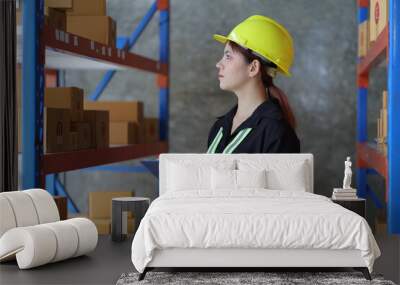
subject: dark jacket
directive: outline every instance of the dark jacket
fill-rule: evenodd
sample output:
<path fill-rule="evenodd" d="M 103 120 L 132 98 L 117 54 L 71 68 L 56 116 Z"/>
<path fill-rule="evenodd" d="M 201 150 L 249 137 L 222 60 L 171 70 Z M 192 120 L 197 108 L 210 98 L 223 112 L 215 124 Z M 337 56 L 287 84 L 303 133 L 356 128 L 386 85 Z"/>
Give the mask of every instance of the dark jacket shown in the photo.
<path fill-rule="evenodd" d="M 222 153 L 225 148 L 236 135 L 239 131 L 245 128 L 252 128 L 251 131 L 232 153 L 300 153 L 300 142 L 295 132 L 284 119 L 281 109 L 277 100 L 272 97 L 259 105 L 249 118 L 248 118 L 239 126 L 236 129 L 232 135 L 230 135 L 233 118 L 236 114 L 237 104 L 225 115 L 217 117 L 217 120 L 212 127 L 209 133 L 207 148 L 209 147 L 222 125 L 223 128 L 223 136 L 215 152 L 216 153 Z"/>

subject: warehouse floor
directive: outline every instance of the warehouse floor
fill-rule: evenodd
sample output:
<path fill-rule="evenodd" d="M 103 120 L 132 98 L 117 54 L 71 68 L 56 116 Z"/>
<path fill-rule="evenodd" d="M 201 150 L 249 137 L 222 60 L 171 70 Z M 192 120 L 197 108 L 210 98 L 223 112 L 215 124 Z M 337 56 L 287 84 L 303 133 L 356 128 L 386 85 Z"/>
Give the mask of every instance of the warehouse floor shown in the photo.
<path fill-rule="evenodd" d="M 112 242 L 110 236 L 100 236 L 96 250 L 91 253 L 87 256 L 83 256 L 27 270 L 19 270 L 15 261 L 6 263 L 0 265 L 0 285 L 17 284 L 110 284 L 115 284 L 122 273 L 135 271 L 130 258 L 132 238 L 121 243 Z"/>
<path fill-rule="evenodd" d="M 77 258 L 43 266 L 28 270 L 19 270 L 15 261 L 6 263 L 0 265 L 0 285 L 17 284 L 115 284 L 122 273 L 135 271 L 130 258 L 131 243 L 133 237 L 122 242 L 112 242 L 109 236 L 100 236 L 96 250 L 87 256 L 82 256 Z M 396 259 L 396 252 L 399 252 L 400 242 L 400 238 L 392 237 L 391 238 L 380 236 L 377 241 L 382 252 L 382 256 L 375 262 L 374 273 L 379 273 L 384 275 L 386 279 L 392 280 L 397 284 L 399 284 L 398 276 L 399 260 Z"/>

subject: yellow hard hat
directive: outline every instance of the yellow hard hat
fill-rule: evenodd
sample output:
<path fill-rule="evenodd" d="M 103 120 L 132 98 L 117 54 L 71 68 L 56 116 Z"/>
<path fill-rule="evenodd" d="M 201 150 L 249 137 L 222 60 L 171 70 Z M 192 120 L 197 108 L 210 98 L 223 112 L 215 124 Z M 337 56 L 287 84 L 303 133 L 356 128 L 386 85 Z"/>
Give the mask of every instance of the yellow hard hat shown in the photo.
<path fill-rule="evenodd" d="M 291 76 L 289 70 L 293 62 L 294 54 L 293 39 L 287 30 L 273 19 L 259 15 L 253 15 L 237 25 L 229 34 L 228 36 L 225 36 L 214 34 L 213 38 L 218 41 L 225 44 L 228 40 L 236 43 L 243 47 L 248 48 L 263 58 L 277 65 L 279 71 L 287 76 Z"/>

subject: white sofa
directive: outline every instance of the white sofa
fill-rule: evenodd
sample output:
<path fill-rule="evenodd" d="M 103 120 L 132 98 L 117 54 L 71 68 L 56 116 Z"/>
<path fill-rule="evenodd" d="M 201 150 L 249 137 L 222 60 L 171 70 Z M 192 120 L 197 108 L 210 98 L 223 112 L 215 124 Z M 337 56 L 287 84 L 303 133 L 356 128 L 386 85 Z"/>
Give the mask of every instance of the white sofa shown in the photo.
<path fill-rule="evenodd" d="M 147 271 L 157 268 L 168 267 L 235 267 L 241 269 L 248 267 L 351 267 L 361 270 L 368 280 L 372 269 L 373 259 L 381 255 L 366 220 L 350 211 L 334 203 L 326 197 L 314 194 L 313 161 L 313 154 L 160 154 L 159 175 L 159 185 L 160 197 L 154 201 L 142 221 L 132 243 L 132 262 L 141 274 L 139 280 L 143 279 Z M 266 189 L 259 191 L 263 196 L 258 199 L 245 197 L 243 202 L 228 195 L 242 195 L 240 190 L 220 192 L 207 189 L 215 182 L 205 169 L 222 165 L 229 173 L 232 169 L 248 171 L 248 177 L 241 177 L 243 184 L 254 185 L 252 180 L 259 169 L 267 169 L 268 174 Z M 240 209 L 243 213 L 251 215 L 250 204 L 258 206 L 255 211 L 262 212 L 266 223 L 249 220 L 249 232 L 238 233 L 222 227 L 229 222 L 234 225 L 236 216 L 228 221 L 228 215 L 236 215 L 235 208 Z M 265 246 L 266 242 L 278 238 L 286 244 L 296 244 L 296 247 L 283 245 Z M 298 216 L 307 228 L 300 228 L 294 222 Z M 225 247 L 224 244 L 232 244 L 240 238 L 241 246 Z M 264 244 L 256 248 L 248 246 L 253 240 Z M 279 228 L 267 228 L 268 221 L 273 221 Z M 213 231 L 211 225 L 220 225 L 221 231 Z M 306 243 L 302 245 L 296 241 L 302 241 L 303 236 Z M 285 216 L 287 224 L 279 220 Z M 258 231 L 245 236 L 251 232 L 252 227 Z M 304 229 L 309 229 L 307 239 Z M 295 213 L 286 216 L 285 211 Z M 241 224 L 242 230 L 246 226 L 245 222 Z M 198 167 L 198 172 L 189 173 Z M 223 178 L 216 183 L 225 183 Z M 218 245 L 214 240 L 222 240 Z M 276 198 L 268 196 L 278 194 Z M 321 229 L 314 233 L 312 229 Z M 369 256 L 368 265 L 365 257 Z M 238 175 L 235 182 L 239 183 Z M 312 220 L 307 217 L 317 217 Z"/>
<path fill-rule="evenodd" d="M 85 218 L 76 218 L 60 221 L 59 213 L 53 198 L 47 191 L 40 189 L 30 189 L 30 190 L 6 192 L 0 193 L 0 262 L 16 259 L 20 269 L 28 269 L 49 263 L 83 255 L 95 249 L 98 239 L 98 233 L 96 227 L 93 222 Z"/>

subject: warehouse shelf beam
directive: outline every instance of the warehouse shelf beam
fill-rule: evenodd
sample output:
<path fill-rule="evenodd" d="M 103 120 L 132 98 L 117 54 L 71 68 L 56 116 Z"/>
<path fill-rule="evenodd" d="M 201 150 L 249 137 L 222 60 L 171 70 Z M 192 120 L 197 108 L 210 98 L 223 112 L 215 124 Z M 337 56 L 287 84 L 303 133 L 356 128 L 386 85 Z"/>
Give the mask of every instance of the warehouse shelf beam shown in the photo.
<path fill-rule="evenodd" d="M 44 155 L 43 164 L 43 173 L 46 174 L 59 173 L 59 172 L 75 170 L 89 167 L 136 159 L 143 157 L 157 155 L 168 151 L 168 143 L 161 141 L 157 143 L 134 144 L 132 145 L 105 148 L 103 149 L 90 149 L 59 153 L 49 153 Z"/>
<path fill-rule="evenodd" d="M 154 73 L 166 74 L 168 68 L 164 64 L 152 59 L 114 47 L 105 45 L 82 37 L 53 28 L 47 25 L 44 25 L 42 33 L 42 37 L 44 41 L 44 45 L 48 48 L 51 48 L 60 52 L 71 53 L 76 55 L 90 58 L 130 68 L 135 68 Z"/>
<path fill-rule="evenodd" d="M 134 45 L 141 35 L 153 17 L 157 10 L 157 2 L 155 2 L 146 14 L 139 23 L 129 38 L 123 38 L 121 43 L 118 44 L 118 48 L 125 49 L 129 51 Z M 113 77 L 116 71 L 114 70 L 108 70 L 101 80 L 92 93 L 89 98 L 90 100 L 95 101 L 99 98 Z"/>

